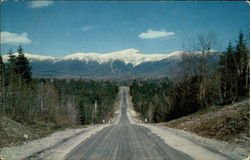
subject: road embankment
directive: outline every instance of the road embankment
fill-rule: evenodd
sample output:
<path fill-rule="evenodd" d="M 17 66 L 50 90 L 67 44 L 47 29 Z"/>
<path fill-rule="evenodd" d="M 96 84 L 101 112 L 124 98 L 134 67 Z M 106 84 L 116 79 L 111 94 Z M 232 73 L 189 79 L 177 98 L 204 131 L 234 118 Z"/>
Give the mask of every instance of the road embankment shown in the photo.
<path fill-rule="evenodd" d="M 166 127 L 165 123 L 155 124 L 142 123 L 139 119 L 140 116 L 134 111 L 132 102 L 131 101 L 131 97 L 129 97 L 128 100 L 129 107 L 127 113 L 128 111 L 128 117 L 131 123 L 134 124 L 145 127 L 151 130 L 151 132 L 160 137 L 167 144 L 175 149 L 180 151 L 189 155 L 194 159 L 201 160 L 199 159 L 206 160 L 221 160 L 226 159 L 233 160 L 246 159 L 250 154 L 249 150 L 240 146 L 236 144 L 231 144 L 227 142 L 208 138 L 199 136 L 197 134 L 186 131 L 179 129 Z M 218 115 L 222 113 L 218 113 Z M 199 121 L 196 122 L 199 123 Z"/>

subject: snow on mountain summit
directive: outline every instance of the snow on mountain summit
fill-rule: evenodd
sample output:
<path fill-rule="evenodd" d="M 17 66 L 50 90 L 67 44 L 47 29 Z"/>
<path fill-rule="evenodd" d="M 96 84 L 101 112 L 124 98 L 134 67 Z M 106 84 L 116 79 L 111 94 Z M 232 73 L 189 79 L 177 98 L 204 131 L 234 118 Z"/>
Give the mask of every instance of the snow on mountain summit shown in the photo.
<path fill-rule="evenodd" d="M 99 63 L 104 63 L 112 61 L 119 60 L 125 62 L 126 64 L 130 63 L 134 65 L 133 60 L 137 55 L 135 54 L 139 53 L 139 50 L 133 49 L 128 49 L 124 50 L 107 53 L 102 54 L 98 53 L 88 53 L 80 52 L 69 55 L 62 58 L 64 60 L 78 60 L 87 62 L 92 61 L 96 61 Z"/>
<path fill-rule="evenodd" d="M 63 57 L 63 60 L 78 60 L 87 62 L 92 61 L 98 61 L 96 62 L 101 63 L 112 62 L 118 60 L 123 62 L 126 64 L 131 64 L 134 66 L 136 66 L 142 63 L 146 62 L 164 60 L 162 59 L 168 58 L 173 56 L 177 56 L 179 57 L 181 53 L 180 51 L 173 52 L 169 54 L 144 54 L 138 50 L 131 48 L 133 49 L 129 49 L 118 51 L 107 53 L 102 54 L 98 53 L 85 53 L 81 52 L 75 53 L 74 54 Z"/>
<path fill-rule="evenodd" d="M 24 53 L 25 57 L 26 57 L 31 61 L 42 61 L 49 60 L 54 61 L 58 58 L 50 56 L 37 55 L 28 53 Z M 8 61 L 9 55 L 3 55 L 2 57 L 4 62 Z M 13 55 L 17 56 L 18 54 L 16 51 Z"/>
<path fill-rule="evenodd" d="M 175 58 L 180 57 L 180 56 L 182 52 L 178 51 L 166 54 L 145 54 L 136 49 L 132 48 L 131 49 L 127 49 L 108 53 L 100 53 L 86 52 L 88 53 L 83 52 L 79 52 L 69 55 L 62 57 L 53 57 L 49 56 L 35 55 L 27 53 L 25 53 L 25 55 L 29 60 L 34 61 L 42 61 L 49 60 L 54 62 L 72 60 L 77 60 L 82 61 L 87 63 L 91 61 L 95 61 L 99 63 L 99 64 L 103 63 L 112 62 L 118 60 L 123 62 L 126 64 L 131 64 L 134 66 L 136 66 L 140 64 L 145 62 L 158 61 L 172 57 L 172 58 L 177 57 Z M 3 60 L 7 62 L 8 56 L 8 55 L 3 55 Z M 14 54 L 17 55 L 17 53 Z"/>

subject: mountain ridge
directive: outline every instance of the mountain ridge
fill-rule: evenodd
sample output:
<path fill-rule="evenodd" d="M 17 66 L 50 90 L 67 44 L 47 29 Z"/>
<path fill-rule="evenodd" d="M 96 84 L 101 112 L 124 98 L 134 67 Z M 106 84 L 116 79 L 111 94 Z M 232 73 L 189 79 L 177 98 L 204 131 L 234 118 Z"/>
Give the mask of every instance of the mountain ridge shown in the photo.
<path fill-rule="evenodd" d="M 105 53 L 85 52 L 78 52 L 68 55 L 61 57 L 46 56 L 33 54 L 29 53 L 25 53 L 25 55 L 29 60 L 34 61 L 53 61 L 53 63 L 55 63 L 61 61 L 76 60 L 88 63 L 88 62 L 92 61 L 96 61 L 100 64 L 109 62 L 120 61 L 124 62 L 126 64 L 132 64 L 134 67 L 140 65 L 141 63 L 158 61 L 172 57 L 178 57 L 180 56 L 182 52 L 181 51 L 177 51 L 165 54 L 145 54 L 138 50 L 133 48 L 129 48 L 131 49 L 127 49 L 113 52 Z M 8 55 L 3 55 L 3 60 L 6 62 L 8 58 Z M 18 53 L 14 53 L 15 56 Z"/>
<path fill-rule="evenodd" d="M 161 77 L 168 76 L 172 77 L 181 74 L 183 68 L 182 57 L 182 51 L 178 51 L 165 54 L 144 54 L 138 50 L 134 49 L 126 49 L 128 50 L 115 51 L 117 52 L 103 53 L 79 52 L 69 55 L 62 57 L 57 57 L 36 55 L 28 53 L 25 53 L 25 56 L 29 59 L 32 68 L 32 72 L 34 77 L 84 77 L 103 78 L 107 77 L 116 78 L 125 77 L 123 78 L 144 77 Z M 209 68 L 215 68 L 219 58 L 219 53 L 214 55 L 208 56 Z M 6 62 L 8 58 L 8 55 L 4 55 L 2 59 Z M 196 57 L 197 62 L 200 57 Z M 199 55 L 198 51 L 195 55 Z"/>

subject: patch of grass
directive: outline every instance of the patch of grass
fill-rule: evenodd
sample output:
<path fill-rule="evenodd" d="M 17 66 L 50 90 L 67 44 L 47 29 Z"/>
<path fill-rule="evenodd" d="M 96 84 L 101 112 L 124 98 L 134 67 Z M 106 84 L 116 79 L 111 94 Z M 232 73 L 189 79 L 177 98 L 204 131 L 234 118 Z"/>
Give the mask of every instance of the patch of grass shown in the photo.
<path fill-rule="evenodd" d="M 16 145 L 18 145 L 31 140 L 41 138 L 46 136 L 56 131 L 65 129 L 65 127 L 71 127 L 58 124 L 45 122 L 44 121 L 28 122 L 18 122 L 11 119 L 5 117 L 1 117 L 0 120 L 0 147 Z"/>
<path fill-rule="evenodd" d="M 163 125 L 171 128 L 175 128 L 192 132 L 204 137 L 213 138 L 219 140 L 227 141 L 231 143 L 235 143 L 240 144 L 246 146 L 250 144 L 249 127 L 249 121 L 250 117 L 249 112 L 250 105 L 248 100 L 243 100 L 243 101 L 230 105 L 214 107 L 206 109 L 190 115 L 174 120 L 164 123 L 160 123 Z"/>

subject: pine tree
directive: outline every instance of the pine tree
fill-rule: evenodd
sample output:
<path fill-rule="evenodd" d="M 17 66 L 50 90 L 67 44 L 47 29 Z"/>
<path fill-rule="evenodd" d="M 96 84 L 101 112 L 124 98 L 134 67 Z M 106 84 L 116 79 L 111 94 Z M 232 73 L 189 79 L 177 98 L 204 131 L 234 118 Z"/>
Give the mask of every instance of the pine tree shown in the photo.
<path fill-rule="evenodd" d="M 8 68 L 6 68 L 7 72 L 6 70 L 7 78 L 7 82 L 10 83 L 13 79 L 15 75 L 14 76 L 15 72 L 15 68 L 16 56 L 14 55 L 12 50 L 9 50 L 8 55 L 9 55 L 8 62 L 6 67 Z"/>
<path fill-rule="evenodd" d="M 31 69 L 30 64 L 28 60 L 25 56 L 23 50 L 21 46 L 19 46 L 18 51 L 17 49 L 18 55 L 15 62 L 15 71 L 19 76 L 20 74 L 21 78 L 27 82 L 30 82 L 31 80 Z"/>
<path fill-rule="evenodd" d="M 3 113 L 4 113 L 5 107 L 4 99 L 5 95 L 5 84 L 4 86 L 5 80 L 5 63 L 4 65 L 3 60 L 1 54 L 0 55 L 0 116 L 2 112 Z"/>
<path fill-rule="evenodd" d="M 3 60 L 1 54 L 0 55 L 0 81 L 2 82 L 4 78 L 5 68 L 5 63 L 4 65 Z"/>
<path fill-rule="evenodd" d="M 237 73 L 236 64 L 234 61 L 235 50 L 231 42 L 230 42 L 225 53 L 224 51 L 223 54 L 220 59 L 220 63 L 221 67 L 220 71 L 221 75 L 220 84 L 221 91 L 221 95 L 223 100 L 223 104 L 228 104 L 236 100 L 238 96 L 237 88 L 237 84 L 235 80 L 237 79 L 236 77 Z"/>
<path fill-rule="evenodd" d="M 3 60 L 1 54 L 0 55 L 0 87 L 2 88 L 4 85 L 4 78 L 5 76 L 4 77 L 5 71 L 5 63 L 4 65 Z M 2 91 L 2 89 L 0 94 L 1 96 Z"/>
<path fill-rule="evenodd" d="M 246 47 L 246 41 L 244 40 L 244 36 L 241 32 L 239 35 L 239 39 L 237 42 L 236 47 L 233 47 L 232 43 L 230 42 L 228 46 L 227 51 L 223 53 L 223 55 L 220 60 L 220 65 L 222 66 L 220 70 L 221 76 L 221 91 L 223 102 L 223 104 L 228 104 L 239 100 L 239 98 L 243 97 L 248 95 L 249 85 L 248 87 L 249 78 L 248 57 L 249 52 Z"/>
<path fill-rule="evenodd" d="M 6 64 L 6 97 L 6 103 L 5 110 L 6 114 L 10 114 L 11 115 L 14 111 L 15 105 L 15 94 L 16 92 L 15 87 L 16 89 L 15 84 L 16 83 L 15 66 L 16 56 L 14 55 L 12 50 L 10 49 L 8 53 L 9 56 L 8 61 Z"/>
<path fill-rule="evenodd" d="M 246 45 L 246 39 L 245 41 L 244 36 L 241 32 L 239 35 L 239 38 L 237 42 L 236 49 L 236 55 L 235 53 L 237 66 L 238 76 L 238 90 L 239 96 L 243 97 L 248 95 L 248 88 L 249 90 L 248 81 L 249 77 L 248 62 L 248 53 L 249 55 Z"/>
<path fill-rule="evenodd" d="M 9 53 L 8 63 L 8 67 L 11 66 L 14 68 L 15 63 L 16 59 L 16 56 L 14 55 L 12 50 L 9 50 L 8 55 Z"/>

